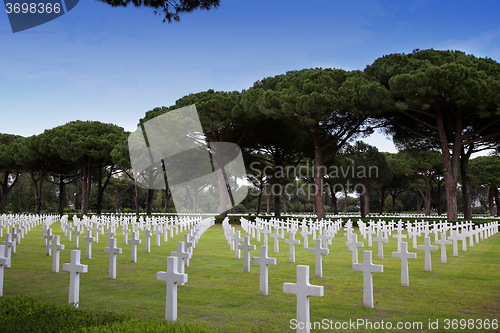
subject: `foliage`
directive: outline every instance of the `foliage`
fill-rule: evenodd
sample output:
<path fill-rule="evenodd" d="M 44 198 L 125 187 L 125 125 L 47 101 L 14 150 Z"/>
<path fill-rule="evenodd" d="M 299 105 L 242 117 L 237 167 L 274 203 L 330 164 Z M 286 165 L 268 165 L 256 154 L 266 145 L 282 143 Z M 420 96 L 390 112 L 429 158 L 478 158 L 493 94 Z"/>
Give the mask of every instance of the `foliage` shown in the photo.
<path fill-rule="evenodd" d="M 392 200 L 392 196 L 388 196 L 385 200 L 384 205 L 384 209 L 383 207 L 384 212 L 391 213 L 393 212 L 393 208 L 392 206 L 393 202 Z M 399 200 L 395 200 L 395 212 L 400 213 L 403 211 L 404 207 L 401 201 Z"/>
<path fill-rule="evenodd" d="M 420 149 L 439 148 L 442 153 L 447 196 L 448 219 L 455 220 L 457 213 L 457 184 L 462 150 L 466 147 L 472 150 L 487 146 L 491 146 L 492 142 L 498 142 L 500 134 L 500 64 L 489 58 L 477 58 L 459 51 L 439 51 L 431 50 L 417 50 L 409 54 L 393 54 L 379 58 L 364 70 L 367 75 L 377 79 L 387 90 L 393 101 L 387 108 L 385 129 L 403 147 Z"/>
<path fill-rule="evenodd" d="M 163 22 L 167 21 L 169 23 L 173 21 L 180 22 L 180 14 L 192 12 L 197 9 L 208 10 L 219 7 L 220 0 L 96 0 L 98 1 L 106 3 L 114 7 L 126 7 L 131 3 L 138 8 L 142 6 L 154 9 L 154 14 L 164 15 Z"/>
<path fill-rule="evenodd" d="M 152 332 L 191 333 L 216 332 L 196 325 L 173 323 L 155 320 L 142 320 L 123 315 L 119 315 L 111 312 L 102 312 L 78 309 L 70 305 L 62 306 L 44 302 L 25 296 L 0 297 L 0 314 L 2 318 L 0 322 L 0 332 L 5 333 L 18 333 L 27 332 L 31 333 L 70 332 L 102 333 L 129 332 Z"/>

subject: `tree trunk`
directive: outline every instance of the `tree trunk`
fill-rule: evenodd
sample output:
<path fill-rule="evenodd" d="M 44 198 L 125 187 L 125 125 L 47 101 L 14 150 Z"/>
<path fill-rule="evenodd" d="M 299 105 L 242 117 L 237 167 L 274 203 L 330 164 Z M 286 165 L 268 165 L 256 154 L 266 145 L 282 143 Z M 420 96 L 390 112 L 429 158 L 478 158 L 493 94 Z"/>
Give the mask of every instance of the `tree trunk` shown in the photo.
<path fill-rule="evenodd" d="M 383 212 L 383 207 L 385 196 L 385 189 L 386 191 L 385 184 L 380 191 L 378 190 L 376 190 L 376 192 L 379 198 L 379 214 L 381 215 Z"/>
<path fill-rule="evenodd" d="M 365 187 L 365 190 L 362 196 L 363 196 L 364 206 L 364 216 L 362 217 L 365 217 L 370 214 L 370 201 L 369 192 L 368 188 Z"/>
<path fill-rule="evenodd" d="M 43 175 L 41 175 L 37 180 L 34 175 L 34 171 L 30 171 L 30 175 L 32 182 L 34 194 L 35 211 L 33 212 L 36 214 L 40 214 L 41 202 L 41 186 L 42 180 Z M 38 182 L 40 182 L 40 186 L 39 184 Z"/>
<path fill-rule="evenodd" d="M 152 215 L 152 206 L 154 198 L 154 194 L 155 190 L 153 189 L 148 189 L 147 209 L 146 212 L 147 215 Z"/>
<path fill-rule="evenodd" d="M 0 199 L 0 213 L 3 214 L 5 213 L 6 203 L 7 198 L 8 194 L 8 192 L 2 192 Z"/>
<path fill-rule="evenodd" d="M 59 215 L 63 216 L 64 211 L 65 191 L 65 185 L 66 185 L 64 181 L 65 178 L 63 174 L 61 173 L 59 176 L 59 196 L 58 211 Z"/>
<path fill-rule="evenodd" d="M 139 192 L 136 177 L 134 174 L 134 178 L 135 194 L 135 210 L 136 216 L 139 216 Z"/>
<path fill-rule="evenodd" d="M 263 183 L 262 178 L 259 185 L 259 193 L 258 197 L 257 206 L 256 214 L 259 215 L 261 210 L 262 197 L 263 191 Z"/>
<path fill-rule="evenodd" d="M 90 160 L 85 163 L 85 164 L 81 169 L 81 179 L 80 177 L 82 195 L 81 202 L 81 213 L 83 214 L 87 214 L 88 210 L 88 205 L 91 187 L 91 174 L 92 164 Z"/>
<path fill-rule="evenodd" d="M 396 199 L 395 195 L 392 195 L 392 214 L 395 214 L 395 205 Z"/>
<path fill-rule="evenodd" d="M 420 197 L 418 192 L 416 192 L 417 200 L 417 214 L 420 214 L 421 212 L 421 206 Z"/>
<path fill-rule="evenodd" d="M 317 205 L 316 203 L 317 197 L 315 196 L 312 197 L 313 203 L 313 214 L 316 214 L 317 210 Z"/>
<path fill-rule="evenodd" d="M 494 208 L 493 204 L 495 188 L 494 186 L 490 186 L 488 194 L 488 204 L 489 212 L 490 216 L 494 216 Z M 498 203 L 497 204 L 498 206 Z"/>
<path fill-rule="evenodd" d="M 331 206 L 331 212 L 333 207 L 333 213 L 336 215 L 338 215 L 337 199 L 335 194 L 333 190 L 333 186 L 330 184 L 328 184 L 330 189 L 331 199 L 332 197 Z"/>
<path fill-rule="evenodd" d="M 286 195 L 285 191 L 283 191 L 282 196 L 283 196 L 284 212 L 286 215 L 287 213 L 287 206 L 286 199 Z"/>
<path fill-rule="evenodd" d="M 228 205 L 229 204 L 227 201 L 228 196 L 226 196 L 226 192 L 228 192 L 228 186 L 226 182 L 225 173 L 223 173 L 223 168 L 219 168 L 216 172 L 217 172 L 218 181 L 219 193 L 219 197 L 220 201 L 219 206 L 219 216 L 223 217 L 227 217 Z M 218 166 L 219 165 L 224 165 L 217 160 L 217 161 L 213 161 L 216 162 Z M 220 154 L 216 154 L 217 157 Z"/>
<path fill-rule="evenodd" d="M 270 186 L 267 183 L 265 187 L 266 189 L 266 196 L 267 210 L 266 209 L 267 214 L 270 214 L 271 210 L 271 201 L 272 195 Z M 269 188 L 269 191 L 267 191 L 268 190 Z"/>
<path fill-rule="evenodd" d="M 457 200 L 457 186 L 460 154 L 462 142 L 460 139 L 460 135 L 462 126 L 462 118 L 457 117 L 455 126 L 458 131 L 455 131 L 455 136 L 452 149 L 452 154 L 450 154 L 449 143 L 446 134 L 444 123 L 440 109 L 436 109 L 436 120 L 443 160 L 444 167 L 443 172 L 445 180 L 445 186 L 447 201 L 447 220 L 457 220 L 457 213 L 458 209 Z"/>
<path fill-rule="evenodd" d="M 442 182 L 440 179 L 437 184 L 437 197 L 436 201 L 437 207 L 437 211 L 438 215 L 440 215 L 442 214 L 441 205 L 441 186 Z"/>
<path fill-rule="evenodd" d="M 276 217 L 280 217 L 281 215 L 281 191 L 279 187 L 279 184 L 273 184 L 272 191 L 273 194 L 272 195 L 274 198 L 274 216 Z M 277 192 L 275 190 L 276 185 L 279 188 Z"/>
<path fill-rule="evenodd" d="M 497 216 L 500 216 L 500 197 L 499 192 L 497 187 L 495 187 L 494 190 L 495 201 L 497 210 Z"/>
<path fill-rule="evenodd" d="M 314 134 L 315 156 L 315 185 L 316 189 L 315 198 L 315 208 L 316 206 L 315 213 L 318 218 L 325 218 L 324 204 L 323 187 L 323 158 L 322 153 L 321 134 L 319 131 L 315 131 Z"/>
<path fill-rule="evenodd" d="M 164 213 L 167 213 L 168 211 L 168 206 L 171 196 L 171 192 L 168 187 L 164 190 L 166 196 L 164 208 Z"/>
<path fill-rule="evenodd" d="M 473 143 L 468 147 L 467 154 L 464 147 L 461 148 L 460 165 L 460 169 L 462 181 L 463 208 L 464 214 L 464 219 L 472 219 L 472 208 L 471 210 L 472 202 L 472 196 L 470 190 L 470 179 L 468 171 L 468 167 L 469 159 L 473 150 Z"/>
<path fill-rule="evenodd" d="M 20 176 L 19 172 L 16 172 L 16 176 L 14 180 L 10 186 L 9 183 L 9 176 L 12 172 L 5 172 L 3 181 L 0 181 L 1 190 L 0 201 L 0 214 L 4 214 L 5 213 L 6 203 L 7 198 L 9 193 L 17 182 Z"/>
<path fill-rule="evenodd" d="M 97 184 L 98 188 L 97 187 L 98 193 L 97 203 L 96 212 L 97 214 L 101 214 L 102 208 L 102 200 L 104 192 L 104 191 L 102 188 L 102 167 L 100 163 L 98 165 L 98 180 Z"/>
<path fill-rule="evenodd" d="M 347 189 L 348 188 L 344 187 L 344 213 L 347 213 L 348 201 L 348 196 Z"/>

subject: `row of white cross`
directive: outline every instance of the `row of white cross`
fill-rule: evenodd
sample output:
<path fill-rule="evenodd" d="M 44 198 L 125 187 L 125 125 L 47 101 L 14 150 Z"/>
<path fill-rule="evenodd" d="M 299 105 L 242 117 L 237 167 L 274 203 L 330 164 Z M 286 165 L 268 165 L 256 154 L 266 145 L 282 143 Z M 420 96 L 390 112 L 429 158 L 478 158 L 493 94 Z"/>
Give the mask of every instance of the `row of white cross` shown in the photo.
<path fill-rule="evenodd" d="M 139 230 L 146 228 L 144 235 L 148 235 L 149 227 L 168 224 L 168 230 L 179 232 L 179 226 L 183 230 L 189 228 L 188 233 L 184 235 L 184 241 L 177 242 L 177 251 L 172 251 L 167 260 L 167 272 L 157 272 L 157 279 L 166 282 L 166 300 L 165 319 L 169 321 L 175 321 L 177 317 L 177 284 L 182 285 L 187 282 L 187 276 L 184 272 L 184 268 L 189 266 L 189 262 L 196 244 L 203 233 L 215 223 L 215 218 L 193 218 L 186 217 L 181 219 L 172 219 L 154 218 L 150 222 L 142 220 L 132 226 L 137 232 L 132 232 L 132 239 L 127 239 L 132 245 L 131 262 L 137 262 L 136 246 L 140 243 Z M 43 237 L 47 250 L 47 255 L 53 255 L 52 272 L 59 272 L 60 251 L 66 248 L 60 241 L 60 235 L 52 235 L 52 229 L 48 227 L 57 219 L 53 216 L 49 217 L 35 218 L 31 217 L 28 219 L 16 219 L 17 222 L 22 222 L 16 227 L 12 227 L 12 233 L 7 232 L 6 239 L 0 246 L 0 296 L 3 296 L 3 287 L 4 267 L 10 267 L 11 259 L 11 253 L 15 253 L 16 243 L 25 235 L 18 230 L 24 230 L 24 224 L 30 229 L 43 222 Z M 71 263 L 64 263 L 62 270 L 70 272 L 70 279 L 68 303 L 79 306 L 80 273 L 88 273 L 88 265 L 81 264 L 80 259 L 81 255 L 80 250 L 71 250 Z M 76 218 L 76 226 L 74 230 L 66 215 L 61 220 L 61 226 L 67 235 L 75 234 L 75 239 L 78 239 L 80 227 L 87 227 L 87 236 L 82 239 L 87 242 L 87 258 L 91 259 L 91 249 L 90 244 L 97 239 L 91 236 L 93 223 L 100 223 L 96 217 L 82 221 Z M 109 278 L 116 279 L 116 255 L 122 253 L 122 249 L 117 247 L 117 241 L 112 226 L 116 223 L 110 223 L 107 228 L 108 246 L 103 250 L 110 255 L 109 262 Z M 5 226 L 13 225 L 12 221 Z M 127 223 L 126 218 L 122 223 Z M 77 240 L 74 247 L 78 246 Z M 96 236 L 100 234 L 96 230 Z M 5 217 L 2 221 L 6 221 Z"/>
<path fill-rule="evenodd" d="M 498 232 L 498 222 L 487 223 L 473 228 L 471 222 L 465 222 L 454 225 L 442 222 L 432 224 L 432 231 L 436 232 L 436 243 L 441 245 L 441 261 L 446 264 L 446 244 L 453 244 L 454 256 L 458 256 L 458 240 L 462 240 L 463 248 L 466 252 L 467 237 L 470 237 L 470 243 L 473 247 L 473 237 L 478 243 L 480 238 L 485 239 Z M 373 240 L 378 242 L 378 251 L 379 259 L 383 259 L 383 243 L 387 243 L 391 231 L 398 231 L 393 237 L 398 240 L 398 251 L 392 253 L 392 257 L 401 258 L 401 286 L 409 286 L 408 259 L 416 259 L 417 253 L 408 253 L 408 243 L 401 241 L 407 236 L 402 234 L 402 221 L 388 225 L 381 221 L 377 223 L 370 221 L 367 225 L 360 220 L 358 224 L 361 233 L 364 237 L 369 236 L 369 246 L 372 246 L 372 236 L 376 231 L 377 235 Z M 279 238 L 284 239 L 285 230 L 289 231 L 289 239 L 283 240 L 290 245 L 290 262 L 295 262 L 295 245 L 301 242 L 295 239 L 295 231 L 299 231 L 298 224 L 290 220 L 284 221 L 273 219 L 266 221 L 258 218 L 253 222 L 241 218 L 241 227 L 260 242 L 259 235 L 264 234 L 264 249 L 267 258 L 267 234 L 274 238 L 275 252 L 279 252 Z M 353 270 L 363 272 L 363 303 L 365 307 L 374 308 L 373 291 L 373 280 L 372 273 L 383 272 L 383 265 L 373 265 L 372 258 L 372 251 L 363 251 L 363 264 L 358 263 L 358 247 L 363 247 L 363 243 L 357 241 L 357 234 L 353 233 L 352 221 L 348 221 L 345 226 L 347 240 L 346 245 L 352 252 L 352 262 Z M 316 255 L 316 277 L 322 277 L 322 255 L 329 254 L 328 245 L 342 225 L 341 219 L 328 225 L 327 221 L 321 221 L 307 225 L 307 221 L 303 221 L 301 234 L 304 238 L 304 243 L 307 243 L 309 234 L 314 236 L 316 247 L 307 249 Z M 311 285 L 309 281 L 309 266 L 297 265 L 297 283 L 284 283 L 284 293 L 292 293 L 297 295 L 297 323 L 309 323 L 309 296 L 323 296 L 323 287 Z M 431 245 L 429 224 L 425 222 L 420 222 L 412 226 L 408 224 L 408 233 L 413 239 L 415 248 L 425 251 L 425 271 L 431 272 L 431 251 L 438 250 L 438 246 Z M 255 245 L 249 245 L 250 236 L 241 237 L 240 232 L 235 230 L 228 223 L 224 225 L 224 233 L 233 250 L 238 252 L 240 248 L 246 251 L 245 257 L 250 256 L 249 251 L 255 249 Z M 423 245 L 416 245 L 416 235 L 420 236 L 420 231 L 425 234 Z M 261 270 L 261 285 L 265 283 L 267 291 L 267 264 L 263 275 Z M 309 332 L 307 325 L 298 325 L 298 331 Z M 447 231 L 450 231 L 450 241 L 447 240 Z M 264 276 L 266 281 L 262 282 L 262 276 Z M 248 271 L 244 263 L 244 271 Z M 316 231 L 321 235 L 316 237 Z M 244 238 L 244 244 L 239 244 Z M 437 238 L 438 233 L 442 238 Z M 274 227 L 274 233 L 270 232 Z"/>
<path fill-rule="evenodd" d="M 167 261 L 167 272 L 158 272 L 157 279 L 167 281 L 166 319 L 172 321 L 176 319 L 176 287 L 187 282 L 187 276 L 184 272 L 184 268 L 189 266 L 189 259 L 203 228 L 199 227 L 200 219 L 179 219 L 159 218 L 135 221 L 110 217 L 104 220 L 95 217 L 91 218 L 75 219 L 72 226 L 65 215 L 61 220 L 61 226 L 69 238 L 72 233 L 79 239 L 80 230 L 87 228 L 87 236 L 83 238 L 87 243 L 87 257 L 90 258 L 91 252 L 90 244 L 98 237 L 99 231 L 103 232 L 103 226 L 107 226 L 108 244 L 104 251 L 110 255 L 109 278 L 116 278 L 116 255 L 123 251 L 117 247 L 116 230 L 120 225 L 123 231 L 130 232 L 127 223 L 132 222 L 132 239 L 127 239 L 126 232 L 124 241 L 132 244 L 131 259 L 134 263 L 137 259 L 137 244 L 142 243 L 139 239 L 139 231 L 144 230 L 147 242 L 153 234 L 152 230 L 170 230 L 172 238 L 174 230 L 190 228 L 183 241 L 178 243 L 177 251 L 173 251 Z M 480 239 L 486 239 L 498 232 L 498 222 L 493 222 L 473 227 L 473 223 L 465 222 L 454 225 L 444 222 L 429 224 L 423 221 L 412 225 L 407 222 L 406 229 L 402 221 L 388 223 L 379 220 L 366 223 L 358 221 L 359 230 L 363 237 L 378 242 L 379 248 L 379 258 L 383 258 L 383 243 L 387 243 L 388 239 L 392 232 L 397 232 L 392 236 L 398 240 L 398 252 L 392 252 L 393 257 L 401 258 L 401 286 L 409 286 L 408 259 L 416 259 L 416 253 L 408 253 L 408 244 L 401 240 L 407 237 L 401 233 L 405 229 L 414 242 L 421 233 L 425 234 L 425 244 L 415 247 L 425 251 L 425 263 L 426 271 L 431 271 L 430 251 L 439 249 L 430 244 L 429 233 L 436 233 L 436 243 L 442 246 L 442 262 L 446 262 L 446 244 L 453 244 L 454 255 L 458 255 L 458 240 L 462 240 L 464 250 L 468 236 L 471 246 Z M 260 295 L 268 295 L 268 265 L 276 265 L 276 259 L 268 257 L 268 236 L 274 238 L 275 252 L 279 252 L 279 238 L 284 238 L 285 229 L 290 235 L 284 242 L 290 245 L 290 263 L 295 261 L 294 248 L 300 241 L 295 239 L 295 232 L 302 229 L 301 233 L 306 244 L 310 234 L 315 241 L 315 247 L 308 250 L 316 255 L 316 277 L 322 277 L 322 255 L 328 255 L 328 245 L 342 227 L 342 220 L 333 221 L 323 220 L 313 223 L 305 221 L 299 226 L 299 222 L 294 220 L 282 221 L 275 219 L 267 220 L 257 219 L 253 222 L 241 218 L 242 228 L 259 241 L 262 233 L 264 237 L 264 245 L 260 247 L 260 256 L 251 258 L 252 263 L 260 264 Z M 3 288 L 3 267 L 10 267 L 11 253 L 15 253 L 15 246 L 27 231 L 38 223 L 44 223 L 44 241 L 47 246 L 47 256 L 53 251 L 53 272 L 59 272 L 59 251 L 63 249 L 59 236 L 51 234 L 50 224 L 54 222 L 54 217 L 43 219 L 31 219 L 12 227 L 12 233 L 9 233 L 9 227 L 14 224 L 7 222 L 7 236 L 0 248 L 0 296 Z M 346 244 L 352 252 L 353 270 L 364 271 L 364 306 L 373 307 L 373 285 L 372 272 L 383 272 L 383 266 L 372 264 L 372 251 L 363 251 L 363 265 L 357 262 L 357 248 L 364 244 L 357 242 L 357 234 L 353 233 L 352 221 L 348 221 L 344 229 L 348 240 Z M 309 285 L 309 266 L 298 265 L 297 270 L 297 283 L 284 283 L 284 292 L 297 294 L 297 321 L 309 322 L 309 296 L 323 296 L 323 287 Z M 223 224 L 224 232 L 236 258 L 240 258 L 243 249 L 244 272 L 250 272 L 250 251 L 257 247 L 250 244 L 250 236 L 241 237 L 240 232 L 231 227 L 226 219 Z M 70 271 L 70 289 L 69 302 L 78 306 L 79 273 L 87 272 L 87 265 L 80 265 L 80 251 L 74 250 L 71 254 L 71 263 L 63 264 L 63 270 Z M 91 237 L 93 228 L 97 228 L 95 237 Z M 448 230 L 450 234 L 450 241 L 446 240 Z M 149 253 L 149 243 L 145 249 Z M 377 237 L 371 237 L 376 233 Z"/>

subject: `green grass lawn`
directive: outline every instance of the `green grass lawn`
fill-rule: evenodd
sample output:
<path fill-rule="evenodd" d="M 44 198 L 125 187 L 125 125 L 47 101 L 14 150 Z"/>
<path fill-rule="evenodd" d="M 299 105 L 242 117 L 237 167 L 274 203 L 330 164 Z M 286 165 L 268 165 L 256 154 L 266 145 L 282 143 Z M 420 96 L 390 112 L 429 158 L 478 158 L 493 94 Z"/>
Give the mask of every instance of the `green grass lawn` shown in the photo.
<path fill-rule="evenodd" d="M 394 328 L 398 322 L 411 323 L 421 322 L 423 329 L 401 330 L 393 329 L 394 332 L 450 332 L 479 331 L 494 332 L 500 329 L 445 329 L 446 320 L 469 320 L 500 319 L 500 236 L 496 235 L 463 252 L 459 243 L 459 257 L 452 257 L 452 246 L 448 244 L 448 264 L 440 264 L 440 251 L 432 252 L 433 272 L 424 272 L 424 251 L 413 249 L 409 241 L 409 252 L 418 252 L 418 259 L 409 260 L 410 287 L 400 287 L 400 260 L 391 256 L 397 249 L 396 239 L 392 238 L 384 246 L 384 260 L 378 260 L 376 242 L 368 249 L 366 240 L 359 236 L 357 241 L 364 241 L 364 247 L 359 249 L 359 259 L 362 263 L 362 250 L 373 250 L 373 263 L 384 265 L 384 273 L 374 273 L 374 291 L 375 309 L 363 308 L 363 273 L 352 270 L 351 254 L 347 249 L 344 231 L 339 232 L 329 247 L 330 255 L 323 257 L 323 278 L 314 278 L 314 254 L 310 254 L 301 244 L 296 247 L 296 263 L 289 263 L 288 245 L 280 241 L 280 253 L 273 252 L 273 238 L 269 239 L 269 256 L 277 259 L 278 265 L 269 267 L 269 296 L 259 296 L 259 265 L 253 264 L 249 273 L 243 272 L 243 259 L 236 259 L 224 237 L 222 226 L 218 224 L 205 231 L 194 251 L 194 255 L 186 272 L 189 276 L 187 285 L 178 288 L 178 322 L 192 323 L 224 332 L 290 332 L 290 319 L 295 318 L 296 296 L 283 293 L 283 282 L 296 282 L 296 265 L 310 265 L 310 284 L 324 286 L 324 297 L 310 297 L 311 322 L 328 321 L 329 325 L 367 320 L 375 324 L 391 322 Z M 156 271 L 166 271 L 166 259 L 171 251 L 176 251 L 177 241 L 182 240 L 181 233 L 156 248 L 153 236 L 151 240 L 151 253 L 145 253 L 145 238 L 141 232 L 142 243 L 138 249 L 138 263 L 130 263 L 131 244 L 125 245 L 119 232 L 117 245 L 124 250 L 117 258 L 117 280 L 108 279 L 108 255 L 103 251 L 107 244 L 107 236 L 99 234 L 99 243 L 92 243 L 92 259 L 85 259 L 85 243 L 80 235 L 81 263 L 88 265 L 88 273 L 82 274 L 80 286 L 80 308 L 99 311 L 112 311 L 118 314 L 129 314 L 142 319 L 163 319 L 165 312 L 165 282 L 156 280 Z M 62 305 L 68 302 L 69 273 L 62 270 L 62 263 L 70 262 L 70 250 L 74 248 L 74 242 L 68 242 L 61 230 L 58 222 L 51 226 L 55 235 L 60 235 L 66 249 L 61 251 L 60 273 L 51 273 L 52 257 L 46 256 L 41 226 L 35 228 L 24 237 L 12 258 L 12 268 L 5 270 L 4 285 L 4 296 L 24 295 Z M 259 244 L 254 238 L 251 243 L 257 245 L 257 251 L 252 251 L 252 256 L 259 256 L 258 247 L 264 243 L 262 238 Z M 429 329 L 429 322 L 439 322 L 439 329 Z M 336 330 L 335 326 L 322 331 L 346 332 L 351 330 Z M 358 326 L 360 331 L 382 331 Z M 311 235 L 308 246 L 314 246 Z M 235 227 L 245 235 L 240 226 Z M 419 244 L 423 244 L 423 238 L 419 238 Z"/>

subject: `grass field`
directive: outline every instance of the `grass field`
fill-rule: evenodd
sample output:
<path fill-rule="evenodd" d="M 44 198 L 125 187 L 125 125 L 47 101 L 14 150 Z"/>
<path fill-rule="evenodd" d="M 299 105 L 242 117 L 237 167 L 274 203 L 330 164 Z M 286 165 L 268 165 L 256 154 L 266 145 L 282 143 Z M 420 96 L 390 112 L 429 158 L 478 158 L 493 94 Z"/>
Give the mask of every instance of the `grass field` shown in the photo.
<path fill-rule="evenodd" d="M 400 287 L 400 260 L 392 257 L 391 252 L 398 250 L 396 239 L 392 238 L 384 246 L 384 260 L 378 260 L 376 242 L 372 248 L 367 248 L 367 241 L 358 235 L 358 241 L 364 241 L 364 247 L 358 250 L 361 263 L 363 250 L 373 250 L 373 263 L 384 265 L 384 273 L 374 273 L 374 291 L 375 309 L 363 308 L 363 273 L 352 270 L 351 254 L 345 245 L 346 239 L 342 231 L 334 238 L 328 256 L 323 257 L 323 278 L 314 278 L 314 256 L 301 245 L 296 246 L 296 263 L 289 263 L 288 245 L 280 241 L 280 253 L 273 253 L 273 239 L 269 240 L 269 256 L 277 259 L 278 265 L 269 267 L 269 296 L 259 296 L 259 266 L 253 263 L 250 273 L 243 272 L 243 259 L 236 259 L 225 239 L 221 225 L 217 224 L 205 232 L 194 250 L 194 255 L 186 272 L 189 276 L 188 284 L 178 288 L 178 322 L 193 323 L 224 332 L 290 332 L 290 319 L 295 318 L 296 296 L 283 293 L 283 282 L 296 282 L 296 265 L 310 265 L 311 284 L 324 286 L 324 297 L 311 297 L 311 322 L 329 323 L 317 331 L 347 332 L 353 329 L 335 329 L 335 324 L 339 325 L 360 320 L 370 321 L 374 325 L 392 323 L 394 332 L 451 332 L 455 331 L 496 332 L 500 329 L 478 329 L 481 320 L 500 320 L 500 236 L 496 235 L 463 252 L 459 251 L 459 257 L 452 257 L 452 247 L 448 244 L 448 264 L 440 264 L 440 251 L 432 252 L 433 272 L 424 272 L 424 251 L 413 249 L 410 241 L 409 251 L 418 253 L 418 258 L 409 261 L 410 287 Z M 141 232 L 142 243 L 138 249 L 138 263 L 130 263 L 131 245 L 124 245 L 123 236 L 118 235 L 118 244 L 123 250 L 117 261 L 117 280 L 108 279 L 108 255 L 103 251 L 107 244 L 107 236 L 99 234 L 99 242 L 92 245 L 92 259 L 85 259 L 85 243 L 80 237 L 81 263 L 88 265 L 88 273 L 82 274 L 80 288 L 80 308 L 101 311 L 113 311 L 119 314 L 131 313 L 138 318 L 163 320 L 165 311 L 165 283 L 156 279 L 156 272 L 166 270 L 166 258 L 182 238 L 180 233 L 157 248 L 151 238 L 151 253 L 145 253 L 144 236 Z M 69 262 L 74 243 L 63 236 L 59 223 L 51 225 L 54 234 L 60 235 L 66 249 L 61 251 L 61 273 L 51 273 L 52 257 L 47 257 L 40 225 L 25 235 L 12 258 L 12 268 L 5 270 L 4 285 L 4 296 L 23 294 L 64 306 L 68 299 L 69 273 L 62 270 L 62 263 Z M 473 329 L 460 329 L 459 320 L 474 320 Z M 398 322 L 415 325 L 412 329 L 395 329 Z M 368 329 L 363 325 L 356 330 L 366 332 L 382 330 Z M 429 329 L 429 322 L 437 322 L 439 329 Z M 252 244 L 262 245 L 252 238 Z M 252 256 L 258 256 L 258 251 L 252 251 Z M 313 247 L 312 236 L 308 246 Z M 240 226 L 235 227 L 245 235 Z M 423 238 L 419 238 L 419 244 L 423 244 Z"/>

